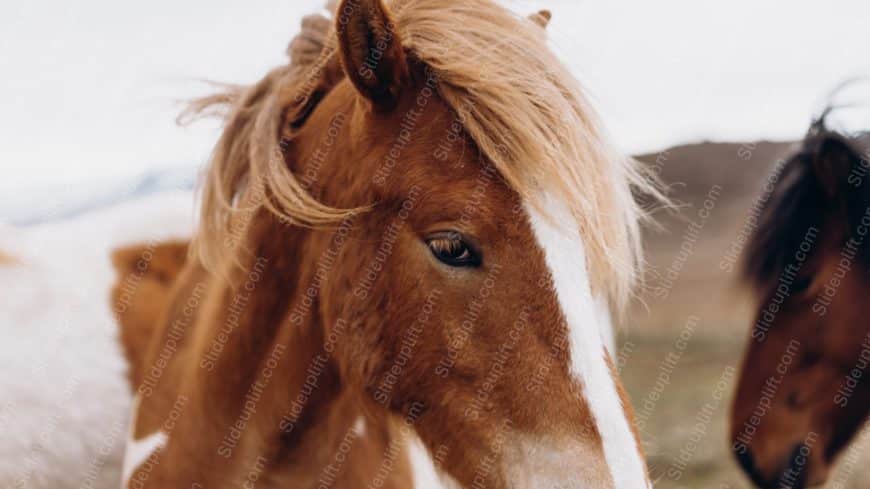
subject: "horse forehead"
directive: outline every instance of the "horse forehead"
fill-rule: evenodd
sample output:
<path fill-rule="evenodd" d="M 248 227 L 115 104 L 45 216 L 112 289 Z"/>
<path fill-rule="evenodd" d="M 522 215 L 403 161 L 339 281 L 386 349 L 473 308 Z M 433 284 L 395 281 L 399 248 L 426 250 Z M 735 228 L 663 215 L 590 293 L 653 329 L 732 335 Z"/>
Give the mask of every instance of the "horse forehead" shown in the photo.
<path fill-rule="evenodd" d="M 577 222 L 573 217 L 566 203 L 551 194 L 544 193 L 539 197 L 539 201 L 534 205 L 527 201 L 523 202 L 528 224 L 528 230 L 543 257 L 543 261 L 540 266 L 549 276 L 552 282 L 552 290 L 571 335 L 575 335 L 583 331 L 593 331 L 598 334 L 588 336 L 587 340 L 595 340 L 589 346 L 602 347 L 606 350 L 610 350 L 613 331 L 612 320 L 607 300 L 593 293 L 584 241 L 580 236 Z"/>

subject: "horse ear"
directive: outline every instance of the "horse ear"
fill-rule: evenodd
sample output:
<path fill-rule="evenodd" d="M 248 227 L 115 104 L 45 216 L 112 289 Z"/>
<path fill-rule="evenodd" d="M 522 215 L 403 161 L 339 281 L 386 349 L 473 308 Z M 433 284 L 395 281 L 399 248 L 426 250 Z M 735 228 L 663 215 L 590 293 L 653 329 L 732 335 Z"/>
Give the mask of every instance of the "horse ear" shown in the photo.
<path fill-rule="evenodd" d="M 551 20 L 552 15 L 549 10 L 544 9 L 536 13 L 529 16 L 529 20 L 530 20 L 538 25 L 542 28 L 546 28 Z"/>
<path fill-rule="evenodd" d="M 390 110 L 395 106 L 403 86 L 409 78 L 406 58 L 395 25 L 381 0 L 343 0 L 339 6 L 336 17 L 336 29 L 338 37 L 341 60 L 346 74 L 357 90 L 380 110 Z"/>
<path fill-rule="evenodd" d="M 826 137 L 819 144 L 813 158 L 813 168 L 817 178 L 826 194 L 831 198 L 835 197 L 848 182 L 850 174 L 853 168 L 854 158 L 854 152 L 844 141 L 835 137 Z"/>

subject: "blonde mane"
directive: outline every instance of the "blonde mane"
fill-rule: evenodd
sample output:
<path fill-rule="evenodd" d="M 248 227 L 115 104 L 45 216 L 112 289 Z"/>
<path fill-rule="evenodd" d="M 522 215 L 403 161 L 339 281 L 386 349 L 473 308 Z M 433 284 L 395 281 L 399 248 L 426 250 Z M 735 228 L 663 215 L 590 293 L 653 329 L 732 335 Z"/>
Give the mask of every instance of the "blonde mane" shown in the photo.
<path fill-rule="evenodd" d="M 585 243 L 594 288 L 609 297 L 612 305 L 621 310 L 631 295 L 641 261 L 639 220 L 644 214 L 633 198 L 633 190 L 658 195 L 652 184 L 641 175 L 633 160 L 619 154 L 609 143 L 577 80 L 547 47 L 545 34 L 541 26 L 513 13 L 490 0 L 447 2 L 440 0 L 398 0 L 389 4 L 402 45 L 437 74 L 439 94 L 460 118 L 469 136 L 505 179 L 524 199 L 540 209 L 542 197 L 548 193 L 570 204 Z M 197 245 L 205 260 L 222 256 L 215 247 L 229 247 L 239 220 L 261 206 L 298 225 L 318 226 L 336 222 L 360 210 L 333 209 L 313 200 L 284 164 L 277 146 L 288 85 L 302 91 L 310 77 L 336 55 L 332 30 L 324 34 L 322 55 L 315 63 L 277 68 L 256 85 L 199 104 L 197 110 L 232 100 L 227 125 L 208 168 L 203 193 L 201 226 Z"/>

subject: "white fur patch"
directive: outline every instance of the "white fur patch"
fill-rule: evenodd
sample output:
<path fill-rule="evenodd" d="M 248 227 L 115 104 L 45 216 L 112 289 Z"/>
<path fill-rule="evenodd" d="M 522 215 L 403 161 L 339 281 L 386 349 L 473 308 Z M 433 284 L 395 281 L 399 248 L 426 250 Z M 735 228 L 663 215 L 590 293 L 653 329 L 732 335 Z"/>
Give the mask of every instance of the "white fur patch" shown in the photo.
<path fill-rule="evenodd" d="M 553 439 L 543 440 L 523 435 L 504 448 L 504 468 L 507 479 L 513 488 L 531 489 L 544 488 L 569 489 L 602 489 L 602 481 L 599 473 L 595 470 L 585 471 L 579 465 L 599 455 L 597 450 L 563 438 L 557 441 Z"/>
<path fill-rule="evenodd" d="M 645 465 L 641 458 L 610 369 L 605 360 L 605 342 L 602 337 L 610 319 L 602 302 L 593 298 L 587 266 L 584 246 L 575 222 L 567 206 L 549 195 L 544 195 L 542 201 L 547 216 L 542 215 L 531 206 L 526 205 L 537 240 L 543 251 L 555 286 L 557 297 L 569 329 L 572 372 L 584 387 L 587 400 L 602 439 L 604 454 L 616 489 L 635 489 L 648 487 Z"/>
<path fill-rule="evenodd" d="M 596 305 L 597 323 L 600 327 L 602 340 L 604 344 L 613 359 L 616 349 L 615 341 L 616 340 L 610 307 L 607 301 L 599 297 L 595 302 Z"/>
<path fill-rule="evenodd" d="M 165 446 L 168 439 L 165 433 L 158 431 L 138 440 L 134 438 L 135 427 L 141 398 L 136 394 L 132 404 L 130 425 L 123 463 L 121 489 L 126 488 L 131 477 L 136 468 L 143 464 L 154 451 L 161 447 Z"/>
<path fill-rule="evenodd" d="M 437 468 L 434 461 L 429 452 L 415 431 L 411 430 L 408 440 L 409 457 L 412 470 L 414 489 L 461 489 L 461 485 L 447 473 Z"/>

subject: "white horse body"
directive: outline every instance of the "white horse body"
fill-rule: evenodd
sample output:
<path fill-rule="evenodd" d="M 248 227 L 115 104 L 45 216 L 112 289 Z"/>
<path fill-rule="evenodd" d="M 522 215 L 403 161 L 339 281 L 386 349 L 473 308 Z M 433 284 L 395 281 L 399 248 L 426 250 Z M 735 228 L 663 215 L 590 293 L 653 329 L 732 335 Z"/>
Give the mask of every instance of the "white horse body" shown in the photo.
<path fill-rule="evenodd" d="M 119 487 L 131 396 L 126 377 L 126 363 L 117 340 L 117 328 L 109 302 L 109 291 L 115 276 L 108 256 L 112 249 L 125 244 L 190 236 L 193 225 L 193 194 L 181 191 L 164 193 L 64 221 L 26 228 L 0 227 L 0 250 L 16 259 L 14 264 L 0 265 L 0 288 L 4 300 L 0 306 L 0 479 L 0 487 L 12 489 L 113 489 Z"/>

